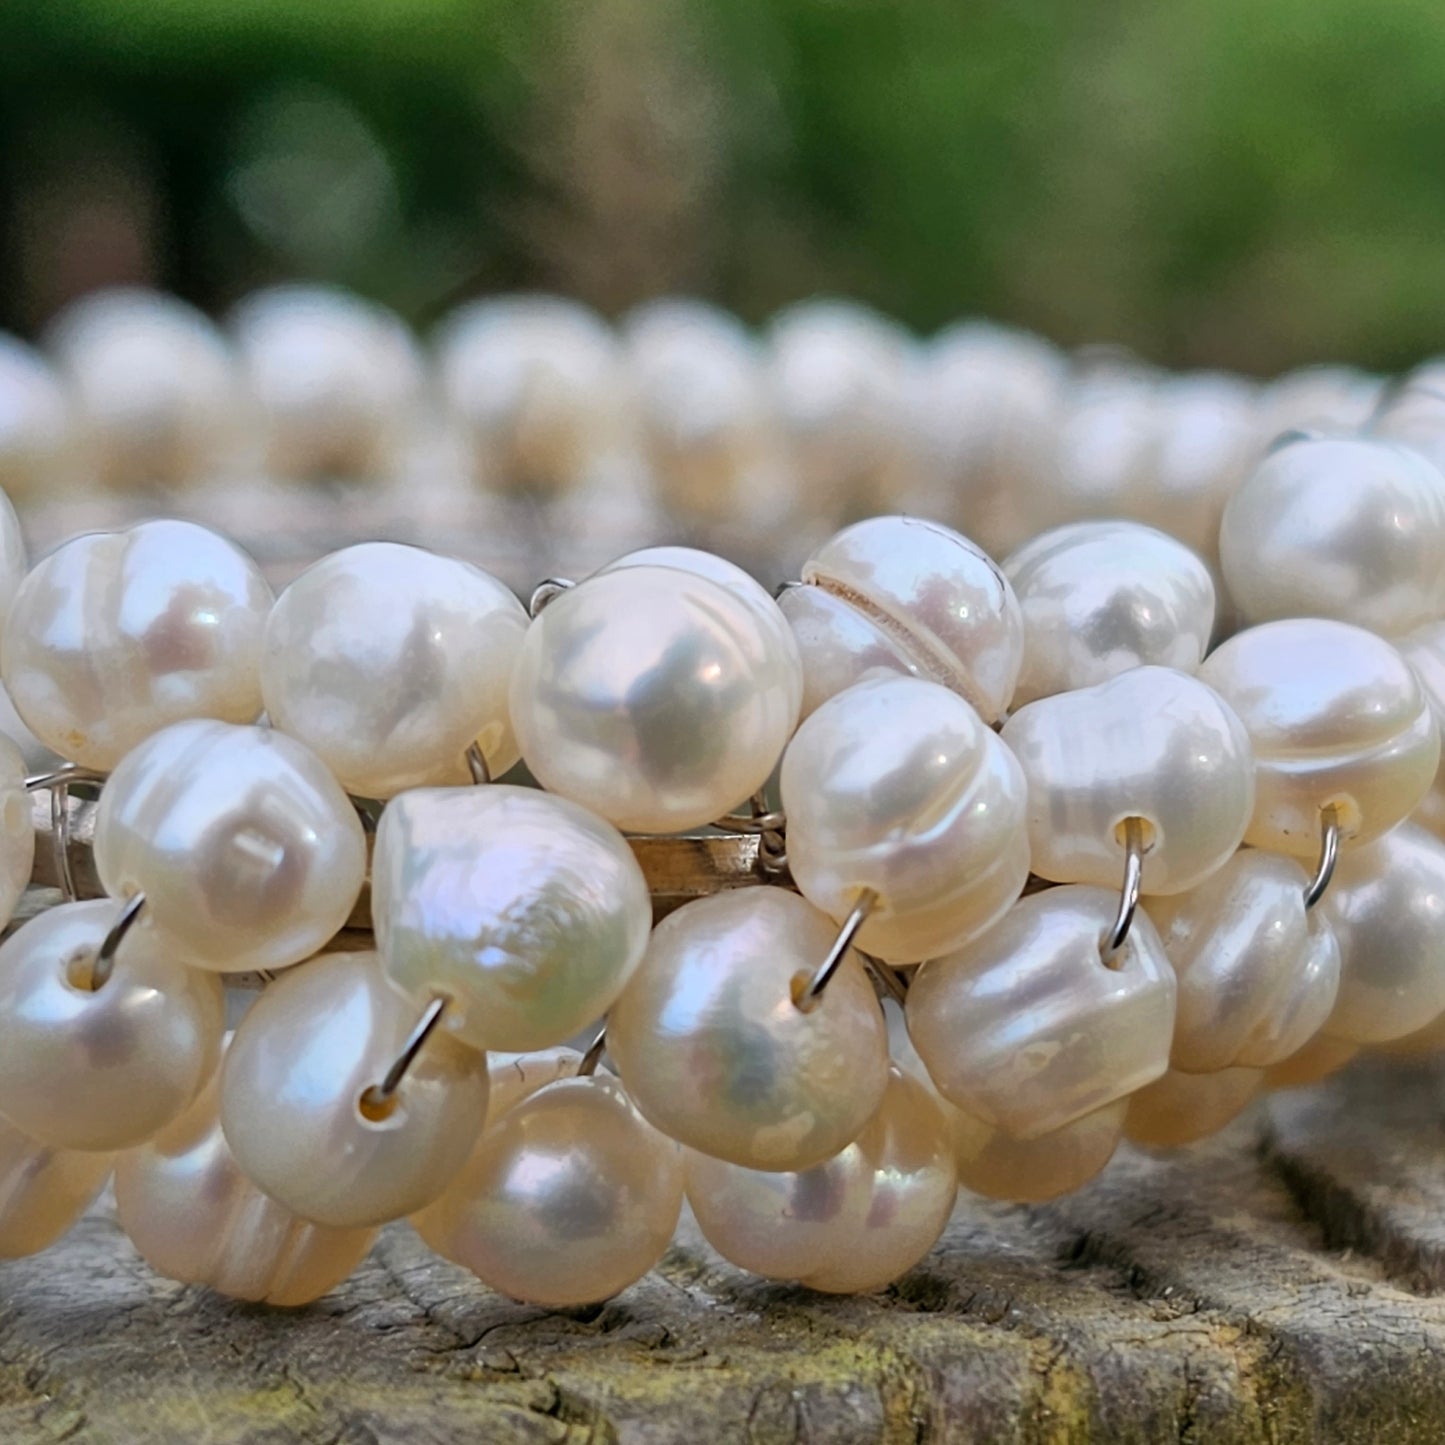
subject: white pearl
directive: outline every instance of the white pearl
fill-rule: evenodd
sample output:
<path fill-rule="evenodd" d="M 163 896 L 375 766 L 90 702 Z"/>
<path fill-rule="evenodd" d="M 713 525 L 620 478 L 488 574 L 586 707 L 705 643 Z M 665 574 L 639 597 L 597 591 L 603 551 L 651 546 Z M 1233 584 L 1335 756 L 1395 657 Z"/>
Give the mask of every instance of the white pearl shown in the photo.
<path fill-rule="evenodd" d="M 1012 715 L 1001 736 L 1021 762 L 1028 786 L 1028 819 L 1033 871 L 1048 879 L 1117 887 L 1123 871 L 1123 823 L 1132 816 L 1144 820 L 1143 892 L 1174 893 L 1194 887 L 1233 856 L 1249 823 L 1255 797 L 1250 744 L 1243 725 L 1217 693 L 1191 676 L 1162 667 L 1139 667 L 1095 686 L 1039 699 Z"/>
<path fill-rule="evenodd" d="M 472 565 L 400 543 L 376 542 L 349 547 L 323 558 L 290 584 L 277 601 L 266 627 L 260 674 L 266 710 L 273 725 L 311 746 L 350 793 L 384 799 L 410 787 L 470 782 L 465 753 L 474 740 L 481 748 L 491 777 L 498 778 L 518 761 L 507 704 L 511 674 L 528 622 L 525 610 L 506 586 Z"/>
<path fill-rule="evenodd" d="M 1345 366 L 1310 365 L 1288 372 L 1262 389 L 1257 404 L 1256 435 L 1262 449 L 1290 431 L 1352 433 L 1368 425 L 1384 386 L 1382 379 Z"/>
<path fill-rule="evenodd" d="M 227 1144 L 219 1122 L 219 1082 L 213 1081 L 186 1113 L 145 1145 L 122 1154 L 116 1164 L 115 1197 L 121 1228 L 152 1269 L 172 1280 L 206 1287 L 230 1298 L 276 1306 L 300 1306 L 325 1294 L 349 1276 L 368 1253 L 377 1233 L 374 1228 L 337 1229 L 310 1223 L 267 1196 L 243 1174 Z"/>
<path fill-rule="evenodd" d="M 1022 659 L 1023 625 L 1016 597 L 996 563 L 968 539 L 938 524 L 896 516 L 872 518 L 844 529 L 816 551 L 801 570 L 803 586 L 785 589 L 779 602 L 797 636 L 804 669 L 804 715 L 878 666 L 935 681 L 966 698 L 990 724 L 1002 717 L 1012 697 Z"/>
<path fill-rule="evenodd" d="M 1239 1065 L 1261 1068 L 1283 1061 L 1303 1047 L 1325 1022 L 1335 1004 L 1340 975 L 1339 945 L 1319 909 L 1306 912 L 1303 895 L 1309 878 L 1295 860 L 1257 850 L 1243 850 L 1204 883 L 1187 893 L 1149 900 L 1148 909 L 1178 978 L 1178 1001 L 1171 1064 L 1177 1070 L 1204 1074 Z"/>
<path fill-rule="evenodd" d="M 1393 387 L 1389 403 L 1383 403 L 1370 421 L 1370 434 L 1400 443 L 1419 453 L 1438 468 L 1445 468 L 1445 371 L 1437 360 L 1426 362 Z"/>
<path fill-rule="evenodd" d="M 833 944 L 837 925 L 803 899 L 780 888 L 752 886 L 688 903 L 658 923 L 642 965 L 608 1017 L 608 1050 L 631 1096 L 652 1124 L 691 1148 L 755 1169 L 798 1170 L 823 1162 L 855 1139 L 882 1099 L 887 1079 L 887 1034 L 876 996 L 856 954 L 849 952 L 814 1008 L 805 1013 L 795 1002 Z"/>
<path fill-rule="evenodd" d="M 1339 940 L 1341 976 L 1336 1006 L 1323 1030 L 1332 1037 L 1359 1044 L 1379 1044 L 1422 1028 L 1445 1010 L 1445 844 L 1419 827 L 1406 823 L 1368 845 L 1343 854 L 1320 906 Z"/>
<path fill-rule="evenodd" d="M 28 569 L 27 553 L 20 522 L 13 505 L 5 493 L 0 490 L 0 628 L 4 625 Z M 0 396 L 0 413 L 3 413 L 3 396 Z"/>
<path fill-rule="evenodd" d="M 129 750 L 164 726 L 184 718 L 211 717 L 237 723 L 252 722 L 261 710 L 259 667 L 262 636 L 273 597 L 257 566 L 245 553 L 217 534 L 188 522 L 154 520 L 119 533 L 92 533 L 70 540 L 35 566 L 16 593 L 3 636 L 4 684 L 18 712 L 37 737 L 62 756 L 90 767 L 112 769 Z"/>
<path fill-rule="evenodd" d="M 1029 872 L 1024 773 L 1009 750 L 964 700 L 939 685 L 910 677 L 876 674 L 826 701 L 799 729 L 784 756 L 779 778 L 791 872 L 803 896 L 841 923 L 865 888 L 876 892 L 879 901 L 858 937 L 858 947 L 894 963 L 915 963 L 959 947 L 995 923 L 1021 893 Z"/>
<path fill-rule="evenodd" d="M 1428 792 L 1439 765 L 1440 738 L 1428 701 L 1410 667 L 1391 645 L 1363 629 L 1324 619 L 1296 619 L 1264 624 L 1235 635 L 1207 657 L 1198 675 L 1224 697 L 1248 729 L 1255 757 L 1256 803 L 1245 841 L 1255 846 L 1313 860 L 1320 850 L 1321 809 L 1335 807 L 1346 842 L 1363 842 L 1380 835 L 1408 816 Z"/>
<path fill-rule="evenodd" d="M 1266 1078 L 1264 1070 L 1248 1067 L 1230 1067 L 1215 1072 L 1193 1073 L 1172 1070 L 1134 1094 L 1129 1101 L 1124 1133 L 1132 1143 L 1154 1148 L 1172 1148 L 1191 1144 L 1219 1131 L 1234 1120 L 1263 1090 Z"/>
<path fill-rule="evenodd" d="M 1215 590 L 1207 568 L 1197 556 L 1171 536 L 1130 521 L 1098 521 L 1062 526 L 1027 543 L 1005 563 L 1004 570 L 1018 599 L 1024 622 L 1023 665 L 1013 699 L 1014 709 L 1040 697 L 1100 683 L 1134 667 L 1153 664 L 1193 673 L 1204 656 L 1215 622 Z"/>
<path fill-rule="evenodd" d="M 7 737 L 0 737 L 0 927 L 9 922 L 31 878 L 35 848 L 35 835 L 30 796 L 25 787 L 26 765 L 19 748 Z"/>
<path fill-rule="evenodd" d="M 1334 1073 L 1354 1059 L 1361 1052 L 1359 1044 L 1335 1038 L 1323 1032 L 1318 1034 L 1291 1057 L 1265 1070 L 1265 1087 L 1269 1089 L 1286 1089 L 1311 1086 Z"/>
<path fill-rule="evenodd" d="M 952 1110 L 957 1168 L 961 1188 L 985 1197 L 1025 1203 L 1045 1202 L 1077 1190 L 1101 1173 L 1114 1155 L 1122 1136 L 1129 1099 L 1118 1099 L 1059 1128 L 1025 1140 L 956 1108 Z"/>
<path fill-rule="evenodd" d="M 39 353 L 16 338 L 0 332 L 0 487 L 11 496 L 40 499 L 46 495 L 70 446 L 72 431 L 66 398 L 54 373 Z"/>
<path fill-rule="evenodd" d="M 923 965 L 912 982 L 906 1008 L 909 1033 L 938 1090 L 954 1105 L 981 1120 L 1026 1140 L 1060 1128 L 1150 1083 L 1167 1069 L 1176 995 L 1175 978 L 1152 923 L 1140 912 L 1110 968 L 1099 951 L 1119 905 L 1117 894 L 1101 889 L 1070 885 L 1023 898 L 991 931 L 958 952 Z"/>
<path fill-rule="evenodd" d="M 148 901 L 142 928 L 164 934 L 189 964 L 222 972 L 283 968 L 313 954 L 344 925 L 357 899 L 365 876 L 366 842 L 354 809 L 323 764 L 300 743 L 274 730 L 198 720 L 174 724 L 130 752 L 107 781 L 96 814 L 94 857 L 101 883 L 114 898 L 144 892 Z"/>
<path fill-rule="evenodd" d="M 74 1225 L 102 1188 L 111 1171 L 114 1156 L 104 1152 L 56 1151 L 36 1142 L 0 1118 L 0 1260 L 25 1257 L 46 1250 Z"/>
<path fill-rule="evenodd" d="M 403 794 L 387 806 L 378 829 L 373 862 L 372 911 L 377 943 L 388 978 L 420 1007 L 438 993 L 451 999 L 443 1022 L 456 1036 L 477 1049 L 531 1050 L 559 1044 L 599 1018 L 614 1002 L 643 958 L 653 917 L 648 884 L 626 840 L 611 826 L 568 801 L 528 788 L 495 785 L 468 789 L 422 789 Z"/>
<path fill-rule="evenodd" d="M 220 1116 L 225 1137 L 241 1169 L 266 1194 L 303 1218 L 340 1228 L 371 1226 L 414 1212 L 438 1196 L 466 1161 L 487 1113 L 487 1076 L 484 1056 L 436 1030 L 427 1041 L 386 1108 L 369 1092 L 380 1085 L 418 1019 L 417 1008 L 388 985 L 376 954 L 323 954 L 270 984 L 243 1019 L 226 1054 L 222 1072 Z"/>
<path fill-rule="evenodd" d="M 442 1255 L 472 1270 L 487 1285 L 513 1298 L 553 1308 L 589 1304 L 611 1297 L 644 1275 L 663 1255 L 677 1226 L 683 1195 L 682 1151 L 645 1121 L 616 1080 L 601 1075 L 554 1082 L 514 1105 L 486 1130 L 465 1169 L 445 1193 L 412 1221 L 425 1240 Z"/>
<path fill-rule="evenodd" d="M 1331 617 L 1395 636 L 1445 612 L 1445 475 L 1411 450 L 1372 438 L 1320 437 L 1287 442 L 1269 453 L 1235 492 L 1225 511 L 1220 536 L 1221 563 L 1231 595 L 1245 620 L 1252 623 L 1292 617 Z"/>
<path fill-rule="evenodd" d="M 759 617 L 756 602 L 707 577 L 671 566 L 640 565 L 595 575 L 551 601 L 526 633 L 511 684 L 511 715 L 523 756 L 542 785 L 590 808 L 623 829 L 668 834 L 711 822 L 748 798 L 770 775 L 797 720 L 800 691 L 798 651 L 785 631 Z"/>
<path fill-rule="evenodd" d="M 926 1086 L 894 1065 L 881 1106 L 856 1140 L 830 1159 L 803 1172 L 763 1172 L 688 1151 L 686 1163 L 687 1195 L 704 1236 L 721 1255 L 737 1266 L 765 1277 L 798 1281 L 811 1288 L 838 1294 L 881 1289 L 916 1265 L 935 1244 L 955 1204 L 957 1184 L 949 1125 L 944 1109 Z"/>
<path fill-rule="evenodd" d="M 1427 699 L 1439 730 L 1445 730 L 1445 621 L 1435 621 L 1415 630 L 1396 642 L 1396 646 L 1413 670 Z M 1438 837 L 1445 839 L 1445 751 L 1442 751 L 1442 760 L 1430 790 L 1411 816 L 1413 821 L 1427 828 Z"/>
<path fill-rule="evenodd" d="M 116 1150 L 141 1143 L 183 1113 L 216 1071 L 224 1029 L 224 993 L 218 978 L 186 968 L 166 946 L 136 929 L 121 943 L 110 978 L 94 990 L 90 981 L 100 947 L 120 912 L 120 904 L 104 899 L 60 905 L 36 916 L 0 947 L 0 1113 L 31 1138 L 57 1149 Z"/>

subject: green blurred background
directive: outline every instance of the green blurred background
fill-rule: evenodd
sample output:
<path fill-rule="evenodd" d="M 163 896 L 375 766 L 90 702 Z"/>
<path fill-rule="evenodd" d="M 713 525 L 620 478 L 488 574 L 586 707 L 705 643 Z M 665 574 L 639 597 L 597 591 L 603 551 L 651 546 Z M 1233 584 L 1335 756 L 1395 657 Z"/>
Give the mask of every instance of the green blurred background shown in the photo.
<path fill-rule="evenodd" d="M 1027 324 L 1060 342 L 1116 341 L 1168 365 L 1226 365 L 1263 374 L 1317 359 L 1400 368 L 1439 348 L 1445 336 L 1445 4 L 1424 0 L 560 0 L 7 0 L 0 9 L 0 326 L 31 333 L 71 295 L 105 281 L 149 280 L 216 310 L 262 282 L 298 275 L 339 281 L 386 301 L 423 326 L 467 295 L 515 287 L 558 289 L 614 314 L 647 295 L 683 291 L 719 300 L 755 322 L 786 302 L 817 292 L 854 295 L 925 331 L 967 313 Z"/>

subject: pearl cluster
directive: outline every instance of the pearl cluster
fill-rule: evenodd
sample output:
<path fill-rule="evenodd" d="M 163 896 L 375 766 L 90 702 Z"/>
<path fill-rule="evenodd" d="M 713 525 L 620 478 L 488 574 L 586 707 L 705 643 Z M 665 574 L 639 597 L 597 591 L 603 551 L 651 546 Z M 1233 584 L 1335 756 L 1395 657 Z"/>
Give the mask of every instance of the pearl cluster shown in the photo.
<path fill-rule="evenodd" d="M 667 1249 L 685 1199 L 718 1252 L 745 1269 L 834 1292 L 886 1286 L 933 1247 L 961 1187 L 1005 1200 L 1044 1200 L 1087 1183 L 1126 1139 L 1149 1148 L 1187 1143 L 1224 1126 L 1264 1089 L 1319 1078 L 1364 1047 L 1430 1047 L 1445 1015 L 1445 852 L 1445 479 L 1428 455 L 1423 392 L 1394 401 L 1420 425 L 1405 443 L 1370 430 L 1282 438 L 1217 499 L 1217 541 L 1199 548 L 1140 517 L 1164 482 L 1156 450 L 1126 500 L 1093 474 L 1106 516 L 1049 514 L 1003 560 L 943 523 L 877 515 L 820 541 L 776 599 L 732 563 L 685 546 L 648 547 L 521 602 L 479 568 L 408 545 L 368 542 L 326 556 L 276 596 L 246 553 L 194 522 L 157 522 L 69 541 L 27 571 L 13 510 L 0 510 L 0 677 L 20 718 L 66 765 L 28 780 L 16 748 L 0 746 L 0 910 L 12 916 L 33 867 L 30 787 L 97 787 L 93 861 L 106 898 L 65 901 L 21 925 L 0 948 L 0 1257 L 44 1249 L 113 1175 L 121 1227 L 159 1272 L 242 1298 L 299 1305 L 347 1276 L 384 1222 L 407 1217 L 430 1246 L 505 1294 L 553 1307 L 604 1299 L 645 1273 Z M 533 482 L 594 444 L 561 445 L 564 385 L 517 401 L 490 332 L 544 344 L 576 311 L 501 308 L 455 321 L 442 350 L 453 399 Z M 854 349 L 856 314 L 802 315 L 774 328 L 771 403 L 802 424 L 819 373 L 863 388 L 916 361 L 892 332 Z M 635 838 L 763 836 L 755 875 L 656 918 Z M 817 422 L 819 477 L 885 463 L 869 446 L 874 413 L 859 400 Z M 971 406 L 1006 374 L 1019 339 L 987 335 L 994 362 L 956 382 Z M 225 982 L 244 972 L 269 981 L 228 1035 Z M 656 390 L 693 396 L 685 362 L 654 359 Z M 262 336 L 290 312 L 255 302 L 237 324 Z M 576 388 L 607 397 L 578 347 Z M 1013 460 L 997 500 L 1026 504 Z M 1083 428 L 1078 397 L 1050 425 Z"/>

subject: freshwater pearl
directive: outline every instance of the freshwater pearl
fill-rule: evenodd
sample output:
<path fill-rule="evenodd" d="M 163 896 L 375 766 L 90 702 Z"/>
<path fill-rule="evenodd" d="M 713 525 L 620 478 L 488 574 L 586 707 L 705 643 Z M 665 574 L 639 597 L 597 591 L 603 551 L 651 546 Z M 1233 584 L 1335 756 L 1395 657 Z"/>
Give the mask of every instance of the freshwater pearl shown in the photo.
<path fill-rule="evenodd" d="M 1431 787 L 1441 755 L 1438 730 L 1427 699 L 1409 665 L 1391 645 L 1361 628 L 1325 619 L 1295 619 L 1264 624 L 1234 635 L 1206 659 L 1198 675 L 1224 697 L 1248 729 L 1255 758 L 1256 802 L 1245 840 L 1254 846 L 1313 860 L 1320 850 L 1321 809 L 1335 807 L 1345 843 L 1364 842 L 1391 829 L 1413 811 Z"/>
<path fill-rule="evenodd" d="M 369 476 L 392 463 L 424 381 L 420 358 L 409 328 L 387 309 L 333 286 L 287 284 L 252 292 L 231 314 L 230 326 L 238 349 L 244 383 L 261 414 L 266 432 L 266 466 L 273 475 L 288 477 Z"/>
<path fill-rule="evenodd" d="M 114 1156 L 104 1153 L 53 1150 L 36 1142 L 0 1118 L 0 1260 L 25 1257 L 46 1250 L 74 1225 L 102 1188 L 111 1171 Z"/>
<path fill-rule="evenodd" d="M 26 765 L 19 748 L 7 737 L 0 736 L 0 927 L 9 922 L 23 893 L 30 882 L 34 859 L 35 837 L 30 798 L 25 786 Z"/>
<path fill-rule="evenodd" d="M 1099 952 L 1117 909 L 1118 894 L 1102 889 L 1068 885 L 1021 899 L 990 932 L 956 953 L 925 963 L 912 982 L 906 1006 L 909 1033 L 937 1088 L 952 1104 L 979 1119 L 1025 1140 L 1059 1129 L 1151 1082 L 1166 1070 L 1175 1008 L 1176 981 L 1152 923 L 1140 912 L 1110 968 Z"/>
<path fill-rule="evenodd" d="M 887 1039 L 882 1013 L 862 964 L 850 950 L 813 1010 L 800 1010 L 793 1001 L 828 954 L 837 926 L 805 900 L 779 888 L 755 887 L 721 893 L 685 905 L 658 923 L 641 966 L 608 1017 L 608 1051 L 636 1104 L 654 1125 L 691 1148 L 758 1170 L 801 1170 L 823 1162 L 856 1138 L 881 1101 L 887 1082 Z"/>
<path fill-rule="evenodd" d="M 1290 431 L 1341 433 L 1355 432 L 1367 426 L 1377 407 L 1384 385 L 1383 379 L 1352 368 L 1338 365 L 1310 365 L 1288 372 L 1266 385 L 1260 392 L 1256 410 L 1256 436 L 1262 449 Z"/>
<path fill-rule="evenodd" d="M 1320 910 L 1306 911 L 1303 897 L 1308 878 L 1300 864 L 1283 856 L 1249 849 L 1240 851 L 1219 871 L 1189 893 L 1148 900 L 1148 911 L 1176 973 L 1178 994 L 1171 1067 L 1191 1073 L 1210 1073 L 1235 1066 L 1261 1068 L 1283 1061 L 1303 1047 L 1325 1022 L 1335 1004 L 1340 975 L 1339 946 Z"/>
<path fill-rule="evenodd" d="M 252 559 L 220 535 L 186 521 L 151 521 L 118 533 L 95 533 L 73 538 L 36 565 L 16 592 L 5 629 L 0 660 L 7 691 L 26 725 L 60 755 L 89 767 L 111 770 L 130 749 L 163 727 L 184 718 L 209 717 L 237 723 L 253 722 L 262 707 L 258 658 L 272 594 Z"/>
<path fill-rule="evenodd" d="M 958 948 L 993 924 L 1021 894 L 1029 871 L 1024 774 L 1011 753 L 965 701 L 943 687 L 916 678 L 877 673 L 825 702 L 799 729 L 784 756 L 779 778 L 791 872 L 803 896 L 841 923 L 863 889 L 873 889 L 879 900 L 858 938 L 858 947 L 894 963 L 913 963 Z"/>
<path fill-rule="evenodd" d="M 969 540 L 941 525 L 907 517 L 875 517 L 844 529 L 816 551 L 801 569 L 802 586 L 784 590 L 779 602 L 796 635 L 804 664 L 804 716 L 878 666 L 937 682 L 962 696 L 991 724 L 1001 719 L 1012 697 L 1022 659 L 1023 623 L 1011 586 L 991 558 Z"/>
<path fill-rule="evenodd" d="M 224 972 L 283 968 L 313 954 L 344 925 L 359 894 L 366 868 L 365 838 L 353 807 L 323 764 L 302 744 L 274 730 L 198 720 L 173 724 L 129 753 L 106 782 L 96 816 L 94 858 L 101 883 L 114 898 L 146 893 L 146 926 L 166 935 L 190 965 Z"/>
<path fill-rule="evenodd" d="M 1445 621 L 1435 621 L 1417 629 L 1397 641 L 1396 646 L 1416 675 L 1439 729 L 1445 729 Z M 1430 790 L 1411 816 L 1413 821 L 1427 828 L 1438 837 L 1445 839 L 1445 753 Z"/>
<path fill-rule="evenodd" d="M 485 1132 L 462 1176 L 414 1224 L 440 1254 L 472 1270 L 483 1282 L 509 1297 L 552 1308 L 589 1304 L 611 1297 L 641 1277 L 662 1257 L 677 1225 L 683 1196 L 681 1150 L 644 1120 L 615 1079 L 596 1076 L 555 1081 L 512 1107 Z"/>
<path fill-rule="evenodd" d="M 1101 1173 L 1112 1158 L 1121 1138 L 1129 1099 L 1118 1099 L 1061 1127 L 1032 1138 L 1022 1139 L 959 1109 L 952 1110 L 956 1164 L 961 1188 L 985 1197 L 1023 1203 L 1044 1202 L 1077 1190 Z"/>
<path fill-rule="evenodd" d="M 14 507 L 7 495 L 0 490 L 0 628 L 4 625 L 28 568 L 27 552 L 19 519 Z M 3 396 L 0 396 L 0 425 L 3 425 Z M 4 354 L 0 353 L 0 365 Z"/>
<path fill-rule="evenodd" d="M 266 711 L 274 726 L 308 744 L 351 794 L 385 799 L 407 788 L 470 782 L 466 751 L 474 741 L 480 746 L 492 778 L 500 777 L 518 761 L 508 710 L 508 687 L 528 620 L 520 602 L 502 583 L 470 564 L 399 543 L 377 542 L 348 547 L 323 558 L 290 584 L 278 599 L 266 626 L 260 673 Z"/>
<path fill-rule="evenodd" d="M 224 992 L 218 978 L 185 967 L 167 946 L 135 929 L 122 941 L 110 978 L 96 990 L 89 980 L 100 947 L 121 909 L 115 901 L 103 899 L 59 905 L 35 916 L 0 947 L 0 1113 L 30 1138 L 56 1149 L 112 1151 L 141 1143 L 183 1113 L 216 1071 L 224 1029 Z"/>
<path fill-rule="evenodd" d="M 510 712 L 522 754 L 542 785 L 589 808 L 623 829 L 668 834 L 713 821 L 748 798 L 770 775 L 797 721 L 800 688 L 798 651 L 784 631 L 759 617 L 754 601 L 703 575 L 671 566 L 638 565 L 598 574 L 556 597 L 529 627 L 512 677 Z"/>
<path fill-rule="evenodd" d="M 1131 1143 L 1154 1148 L 1171 1148 L 1191 1144 L 1219 1131 L 1236 1119 L 1263 1090 L 1266 1078 L 1265 1070 L 1248 1067 L 1231 1067 L 1210 1073 L 1190 1073 L 1172 1070 L 1131 1096 L 1123 1130 Z"/>
<path fill-rule="evenodd" d="M 1229 590 L 1245 621 L 1253 623 L 1292 617 L 1325 617 L 1346 620 L 1389 636 L 1403 632 L 1445 613 L 1445 476 L 1414 451 L 1381 440 L 1358 437 L 1316 437 L 1291 441 L 1272 449 L 1237 489 L 1224 512 L 1220 538 L 1221 562 Z"/>
<path fill-rule="evenodd" d="M 56 376 L 39 353 L 15 337 L 0 332 L 0 486 L 8 496 L 39 499 L 45 495 L 70 444 L 71 428 L 67 402 Z"/>
<path fill-rule="evenodd" d="M 1420 1029 L 1445 1010 L 1445 844 L 1416 825 L 1404 824 L 1369 845 L 1343 855 L 1320 906 L 1339 940 L 1341 975 L 1336 1007 L 1323 1028 L 1328 1035 L 1357 1044 L 1379 1044 Z"/>
<path fill-rule="evenodd" d="M 116 1163 L 115 1198 L 121 1227 L 151 1268 L 169 1279 L 206 1287 L 230 1298 L 279 1306 L 300 1306 L 325 1294 L 351 1274 L 371 1248 L 376 1232 L 373 1228 L 336 1229 L 308 1222 L 266 1195 L 242 1173 L 226 1141 L 219 1119 L 220 1083 L 213 1081 L 186 1113 L 145 1145 L 122 1154 Z"/>
<path fill-rule="evenodd" d="M 1438 468 L 1445 467 L 1445 370 L 1436 359 L 1420 365 L 1402 381 L 1393 384 L 1388 401 L 1384 401 L 1370 420 L 1370 433 L 1405 445 L 1422 455 Z"/>
<path fill-rule="evenodd" d="M 420 1008 L 437 993 L 450 999 L 443 1023 L 462 1041 L 478 1049 L 531 1050 L 559 1044 L 602 1016 L 619 995 L 642 960 L 653 918 L 648 884 L 628 844 L 614 828 L 574 804 L 530 788 L 496 785 L 466 789 L 422 789 L 403 794 L 387 805 L 378 830 L 373 860 L 372 917 L 386 977 Z"/>
<path fill-rule="evenodd" d="M 802 1172 L 759 1172 L 689 1150 L 686 1161 L 687 1195 L 701 1230 L 714 1249 L 733 1264 L 765 1277 L 798 1281 L 811 1288 L 834 1293 L 864 1292 L 884 1287 L 916 1265 L 934 1246 L 952 1210 L 958 1192 L 949 1120 L 929 1088 L 894 1065 L 880 1107 L 856 1140 L 827 1161 Z"/>
<path fill-rule="evenodd" d="M 1024 622 L 1023 665 L 1011 704 L 1015 709 L 1038 698 L 1100 683 L 1134 667 L 1155 664 L 1193 673 L 1203 658 L 1215 623 L 1215 590 L 1207 568 L 1194 553 L 1165 533 L 1128 521 L 1095 521 L 1063 526 L 1029 541 L 1003 565 L 1017 598 Z"/>
<path fill-rule="evenodd" d="M 1285 1089 L 1310 1086 L 1333 1074 L 1354 1059 L 1360 1052 L 1360 1045 L 1320 1033 L 1295 1054 L 1265 1071 L 1265 1084 L 1268 1089 Z"/>
<path fill-rule="evenodd" d="M 225 1137 L 241 1169 L 266 1194 L 302 1218 L 341 1228 L 372 1226 L 413 1212 L 437 1197 L 466 1161 L 487 1113 L 487 1074 L 484 1056 L 437 1030 L 427 1041 L 386 1110 L 367 1105 L 364 1095 L 380 1084 L 417 1021 L 417 1008 L 389 986 L 375 953 L 321 955 L 270 984 L 243 1019 L 227 1053 L 222 1071 L 220 1117 Z"/>
<path fill-rule="evenodd" d="M 1143 891 L 1147 894 L 1182 892 L 1197 885 L 1233 856 L 1249 823 L 1255 797 L 1251 746 L 1243 724 L 1221 697 L 1197 679 L 1166 667 L 1140 667 L 1094 686 L 1039 699 L 1014 713 L 1001 734 L 1022 765 L 1028 787 L 1028 825 L 1033 871 L 1046 879 L 1117 887 L 1124 871 L 1123 822 L 1132 816 L 1144 819 Z"/>

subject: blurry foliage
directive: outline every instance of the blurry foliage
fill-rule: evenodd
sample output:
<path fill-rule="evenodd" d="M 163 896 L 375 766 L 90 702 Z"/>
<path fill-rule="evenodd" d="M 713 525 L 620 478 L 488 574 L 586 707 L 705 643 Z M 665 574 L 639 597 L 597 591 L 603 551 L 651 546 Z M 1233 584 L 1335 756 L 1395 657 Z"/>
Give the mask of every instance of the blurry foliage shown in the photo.
<path fill-rule="evenodd" d="M 1062 341 L 1113 340 L 1172 364 L 1226 363 L 1260 371 L 1331 356 L 1377 366 L 1404 365 L 1445 341 L 1445 13 L 1436 0 L 905 0 L 351 0 L 345 7 L 290 0 L 6 0 L 0 15 L 0 324 L 32 325 L 71 289 L 114 274 L 145 274 L 213 306 L 274 275 L 325 275 L 384 298 L 422 322 L 471 291 L 526 285 L 567 290 L 614 312 L 648 293 L 684 289 L 711 296 L 756 319 L 797 296 L 831 290 L 868 300 L 925 330 L 972 311 L 1029 324 Z"/>

